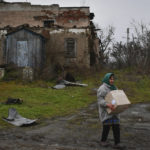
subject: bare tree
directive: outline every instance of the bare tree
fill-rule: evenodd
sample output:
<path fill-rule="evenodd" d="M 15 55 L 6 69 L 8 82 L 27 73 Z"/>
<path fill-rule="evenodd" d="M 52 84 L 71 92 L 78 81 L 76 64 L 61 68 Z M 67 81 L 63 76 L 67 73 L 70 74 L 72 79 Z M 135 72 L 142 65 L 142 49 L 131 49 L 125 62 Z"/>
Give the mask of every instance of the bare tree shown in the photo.
<path fill-rule="evenodd" d="M 113 50 L 111 54 L 111 56 L 115 58 L 116 59 L 116 63 L 119 68 L 122 67 L 135 67 L 141 69 L 141 68 L 147 71 L 150 66 L 150 31 L 150 27 L 149 26 L 142 23 L 138 23 L 133 22 L 132 24 L 132 28 L 134 31 L 134 32 L 130 41 L 127 42 L 129 43 L 117 43 L 113 44 Z"/>
<path fill-rule="evenodd" d="M 115 28 L 112 26 L 108 26 L 107 28 L 99 31 L 100 45 L 100 47 L 102 51 L 106 51 L 111 44 L 113 43 L 114 37 L 113 38 Z"/>
<path fill-rule="evenodd" d="M 96 28 L 96 29 L 100 29 L 98 30 L 98 34 L 100 41 L 100 52 L 99 50 L 100 58 L 102 60 L 99 60 L 104 62 L 102 63 L 107 63 L 109 58 L 109 56 L 113 42 L 114 42 L 114 34 L 115 28 L 113 26 L 109 26 L 103 29 L 100 28 L 98 24 L 95 24 Z"/>

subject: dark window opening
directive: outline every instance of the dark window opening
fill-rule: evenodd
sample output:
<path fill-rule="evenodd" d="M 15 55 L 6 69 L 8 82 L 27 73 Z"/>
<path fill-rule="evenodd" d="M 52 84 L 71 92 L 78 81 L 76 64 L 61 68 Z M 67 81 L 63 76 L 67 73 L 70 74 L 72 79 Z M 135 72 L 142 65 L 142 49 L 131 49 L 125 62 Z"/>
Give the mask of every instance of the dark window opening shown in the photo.
<path fill-rule="evenodd" d="M 94 52 L 90 52 L 90 64 L 91 66 L 95 64 L 96 62 L 96 56 Z"/>
<path fill-rule="evenodd" d="M 73 57 L 71 58 L 76 57 L 76 43 L 75 39 L 71 38 L 67 38 L 69 39 L 66 39 L 66 57 Z"/>
<path fill-rule="evenodd" d="M 54 26 L 54 20 L 45 20 L 44 23 L 44 27 L 50 27 Z"/>

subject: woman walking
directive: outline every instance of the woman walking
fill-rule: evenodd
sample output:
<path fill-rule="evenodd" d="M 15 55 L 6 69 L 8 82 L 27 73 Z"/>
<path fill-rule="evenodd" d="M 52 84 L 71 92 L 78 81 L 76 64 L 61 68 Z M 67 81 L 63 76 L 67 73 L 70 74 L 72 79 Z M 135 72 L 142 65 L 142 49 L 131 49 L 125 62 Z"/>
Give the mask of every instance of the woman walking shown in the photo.
<path fill-rule="evenodd" d="M 99 88 L 97 92 L 98 104 L 99 113 L 99 117 L 103 125 L 103 129 L 101 139 L 100 145 L 105 147 L 109 146 L 108 141 L 107 143 L 107 138 L 111 127 L 112 127 L 114 140 L 114 145 L 113 147 L 117 149 L 122 149 L 126 148 L 124 146 L 120 144 L 120 124 L 119 115 L 115 114 L 112 115 L 107 113 L 106 109 L 109 108 L 113 111 L 115 109 L 113 105 L 112 104 L 108 104 L 105 100 L 105 97 L 110 91 L 115 90 L 117 89 L 115 85 L 114 84 L 114 74 L 112 73 L 107 73 L 104 77 L 102 81 L 102 85 Z"/>

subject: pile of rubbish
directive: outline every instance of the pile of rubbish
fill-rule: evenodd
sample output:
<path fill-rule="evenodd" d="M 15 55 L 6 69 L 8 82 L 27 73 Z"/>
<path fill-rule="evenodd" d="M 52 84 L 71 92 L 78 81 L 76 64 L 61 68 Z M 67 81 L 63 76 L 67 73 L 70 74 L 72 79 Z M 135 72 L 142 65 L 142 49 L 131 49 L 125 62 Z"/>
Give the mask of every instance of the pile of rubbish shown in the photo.
<path fill-rule="evenodd" d="M 25 126 L 30 125 L 36 122 L 37 119 L 33 120 L 25 118 L 20 115 L 15 108 L 10 108 L 8 113 L 8 117 L 6 118 L 3 117 L 3 120 L 13 125 L 18 126 Z"/>
<path fill-rule="evenodd" d="M 62 80 L 61 82 L 53 87 L 51 88 L 56 89 L 62 89 L 66 87 L 67 86 L 80 86 L 84 87 L 89 86 L 87 84 L 83 84 L 76 82 L 71 82 L 66 80 Z"/>
<path fill-rule="evenodd" d="M 23 100 L 18 98 L 8 98 L 6 102 L 3 103 L 6 104 L 22 104 L 23 102 Z"/>
<path fill-rule="evenodd" d="M 13 125 L 18 126 L 28 126 L 33 124 L 37 122 L 36 121 L 37 119 L 32 120 L 30 119 L 25 118 L 20 115 L 15 108 L 9 108 L 8 112 L 8 116 L 7 118 L 3 117 L 2 118 L 3 120 Z M 8 105 L 18 104 L 22 104 L 23 102 L 23 100 L 19 98 L 9 98 L 4 102 L 2 103 Z"/>
<path fill-rule="evenodd" d="M 20 115 L 15 108 L 10 108 L 8 111 L 8 116 L 7 118 L 3 117 L 2 119 L 7 122 L 13 125 L 18 126 L 26 126 L 30 125 L 35 124 L 37 119 L 33 119 L 35 120 L 25 118 Z M 75 78 L 69 73 L 67 73 L 65 79 L 63 79 L 59 80 L 58 84 L 57 84 L 51 88 L 56 89 L 62 89 L 66 87 L 67 86 L 78 86 L 85 87 L 89 86 L 87 84 L 83 84 L 78 82 L 76 82 Z M 6 102 L 2 103 L 7 105 L 18 104 L 22 104 L 23 102 L 23 100 L 18 98 L 8 98 Z"/>

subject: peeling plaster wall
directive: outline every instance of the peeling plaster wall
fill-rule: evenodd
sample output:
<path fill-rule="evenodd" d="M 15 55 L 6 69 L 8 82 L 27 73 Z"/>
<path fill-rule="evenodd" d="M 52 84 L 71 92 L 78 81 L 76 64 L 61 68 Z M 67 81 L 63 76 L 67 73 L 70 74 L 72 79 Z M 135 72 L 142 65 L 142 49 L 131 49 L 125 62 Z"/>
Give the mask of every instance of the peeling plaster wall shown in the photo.
<path fill-rule="evenodd" d="M 57 18 L 56 19 L 58 25 L 60 25 L 70 27 L 88 27 L 88 26 L 90 23 L 89 16 L 90 12 L 89 11 L 89 7 L 84 7 L 86 8 L 60 8 L 59 14 Z"/>
<path fill-rule="evenodd" d="M 7 34 L 7 30 L 0 30 L 0 38 L 5 35 Z"/>
<path fill-rule="evenodd" d="M 26 11 L 20 11 L 22 12 L 15 11 L 11 11 L 3 12 L 5 11 L 1 12 L 0 10 L 0 20 L 1 20 L 0 24 L 0 28 L 3 28 L 7 26 L 14 27 L 16 27 L 23 24 L 29 24 L 30 26 L 31 27 L 36 26 L 43 27 L 43 22 L 36 20 L 34 20 L 34 16 L 41 15 L 42 15 L 42 12 Z"/>
<path fill-rule="evenodd" d="M 85 67 L 90 68 L 90 52 L 89 39 L 92 39 L 92 35 L 90 25 L 90 20 L 89 16 L 90 14 L 89 7 L 60 7 L 56 4 L 52 5 L 32 5 L 29 3 L 0 3 L 0 60 L 0 64 L 2 64 L 4 59 L 3 57 L 4 43 L 4 38 L 6 33 L 7 35 L 7 30 L 17 29 L 19 25 L 27 24 L 33 31 L 42 35 L 46 38 L 46 43 L 45 48 L 46 56 L 45 60 L 46 60 L 45 66 L 49 67 L 54 64 L 59 63 L 63 66 L 72 66 Z M 77 52 L 76 58 L 67 58 L 65 55 L 65 38 L 74 38 L 76 42 L 76 54 Z M 54 25 L 51 27 L 44 27 L 44 22 L 49 20 L 54 20 Z M 97 41 L 95 41 L 96 48 L 93 49 L 97 51 L 98 48 Z M 94 44 L 94 38 L 93 41 Z"/>
<path fill-rule="evenodd" d="M 32 27 L 35 26 L 39 27 L 43 27 L 43 21 L 48 20 L 52 20 L 56 21 L 53 23 L 57 26 L 68 27 L 87 27 L 89 24 L 89 13 L 90 15 L 89 8 L 87 7 L 77 7 L 73 8 L 69 7 L 65 8 L 58 7 L 60 6 L 55 4 L 53 5 L 32 5 L 29 3 L 0 3 L 0 28 L 4 28 L 6 26 L 16 27 L 23 24 L 29 24 L 31 28 Z"/>
<path fill-rule="evenodd" d="M 87 33 L 85 32 L 89 30 L 87 29 L 68 29 L 68 31 L 74 33 L 78 34 L 83 33 Z"/>
<path fill-rule="evenodd" d="M 41 29 L 34 31 L 36 32 L 43 35 L 47 40 L 46 41 L 45 49 L 46 53 L 46 64 L 47 66 L 51 66 L 51 64 L 54 64 L 59 63 L 63 66 L 77 66 L 90 68 L 90 62 L 89 43 L 88 45 L 90 33 L 89 29 L 77 29 L 71 28 L 69 29 Z M 65 55 L 66 48 L 65 47 L 65 39 L 67 39 L 68 38 L 74 38 L 76 41 L 76 58 L 67 58 Z M 0 44 L 0 64 L 4 63 L 3 62 L 3 57 L 4 41 L 4 36 L 2 36 L 3 38 L 3 40 L 1 37 Z M 5 30 L 1 30 L 0 35 L 2 35 L 6 34 L 8 32 Z"/>
<path fill-rule="evenodd" d="M 73 29 L 55 29 L 51 31 L 50 30 L 50 34 L 62 33 L 67 32 L 78 34 L 85 33 L 85 34 L 90 30 L 88 29 L 77 29 L 71 28 Z"/>
<path fill-rule="evenodd" d="M 19 2 L 21 3 L 17 2 L 13 2 L 15 3 L 0 3 L 0 11 L 7 11 L 5 10 L 10 11 L 32 11 L 30 10 L 35 11 L 50 10 L 54 12 L 58 12 L 59 7 L 60 6 L 56 4 L 50 5 L 31 5 L 31 3 L 25 2 Z"/>
<path fill-rule="evenodd" d="M 89 68 L 90 66 L 89 52 L 88 41 L 88 37 L 89 31 L 85 29 L 62 29 L 58 30 L 53 30 L 49 31 L 50 35 L 50 39 L 47 41 L 47 45 L 46 46 L 47 52 L 46 56 L 47 56 L 46 60 L 51 61 L 46 63 L 50 63 L 54 61 L 56 64 L 57 62 L 59 63 L 63 66 L 68 67 L 70 66 L 74 67 L 76 66 L 85 67 Z M 65 55 L 66 48 L 65 47 L 65 39 L 67 39 L 68 38 L 72 38 L 76 40 L 76 57 L 74 58 L 67 58 Z"/>

